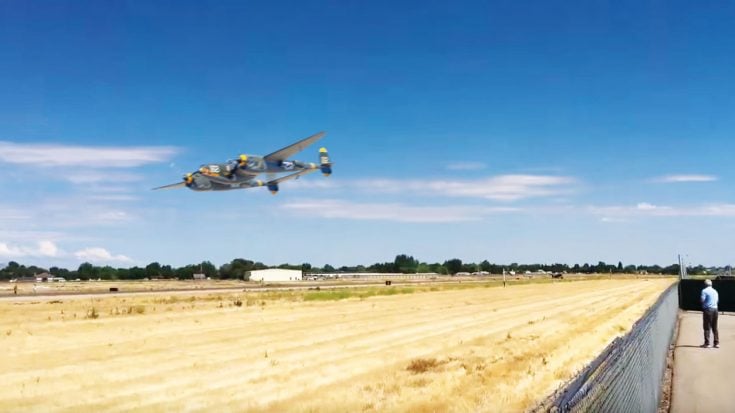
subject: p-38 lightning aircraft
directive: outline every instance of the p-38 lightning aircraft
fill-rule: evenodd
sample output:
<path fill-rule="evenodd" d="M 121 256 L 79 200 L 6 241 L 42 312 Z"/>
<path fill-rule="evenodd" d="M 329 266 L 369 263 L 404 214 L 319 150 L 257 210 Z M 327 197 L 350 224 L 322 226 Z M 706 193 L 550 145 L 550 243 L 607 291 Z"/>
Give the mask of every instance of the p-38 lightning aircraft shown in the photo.
<path fill-rule="evenodd" d="M 185 174 L 182 182 L 162 186 L 154 189 L 171 189 L 185 187 L 195 191 L 215 191 L 252 188 L 265 186 L 274 194 L 278 193 L 280 183 L 320 170 L 326 177 L 332 173 L 332 166 L 326 148 L 320 148 L 319 153 L 319 163 L 308 163 L 295 160 L 287 160 L 294 154 L 301 151 L 323 137 L 325 133 L 321 132 L 265 156 L 257 156 L 241 154 L 238 158 L 222 163 L 202 165 L 197 171 Z M 260 174 L 266 174 L 270 176 L 267 181 L 255 179 Z M 288 173 L 290 174 L 275 178 L 275 174 Z"/>

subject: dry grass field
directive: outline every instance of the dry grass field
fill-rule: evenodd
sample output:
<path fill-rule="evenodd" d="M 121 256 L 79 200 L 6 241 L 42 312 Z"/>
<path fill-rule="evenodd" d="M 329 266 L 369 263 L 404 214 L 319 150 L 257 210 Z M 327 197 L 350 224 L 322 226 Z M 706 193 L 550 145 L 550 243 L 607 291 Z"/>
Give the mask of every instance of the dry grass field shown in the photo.
<path fill-rule="evenodd" d="M 627 331 L 674 279 L 606 280 L 517 285 L 506 288 L 475 285 L 407 287 L 373 287 L 367 290 L 242 293 L 85 297 L 38 300 L 0 301 L 0 347 L 3 351 L 0 366 L 0 411 L 95 411 L 159 411 L 430 412 L 521 411 L 530 408 L 583 367 L 615 337 Z"/>

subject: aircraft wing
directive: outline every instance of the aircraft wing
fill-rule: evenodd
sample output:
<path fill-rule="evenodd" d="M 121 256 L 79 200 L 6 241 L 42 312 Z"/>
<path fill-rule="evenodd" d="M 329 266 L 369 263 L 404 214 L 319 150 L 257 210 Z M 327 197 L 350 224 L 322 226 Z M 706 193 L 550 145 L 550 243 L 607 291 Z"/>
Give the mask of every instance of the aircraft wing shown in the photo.
<path fill-rule="evenodd" d="M 175 189 L 187 186 L 185 182 L 179 182 L 177 183 L 171 184 L 153 188 L 153 190 L 170 189 Z"/>
<path fill-rule="evenodd" d="M 285 181 L 298 178 L 303 175 L 320 170 L 318 169 L 305 169 L 296 173 L 280 177 L 267 182 L 266 185 L 271 185 L 278 184 Z"/>
<path fill-rule="evenodd" d="M 264 158 L 266 161 L 275 162 L 286 160 L 296 153 L 301 151 L 318 140 L 322 138 L 325 134 L 325 132 L 321 132 L 306 138 L 291 145 L 265 156 Z"/>

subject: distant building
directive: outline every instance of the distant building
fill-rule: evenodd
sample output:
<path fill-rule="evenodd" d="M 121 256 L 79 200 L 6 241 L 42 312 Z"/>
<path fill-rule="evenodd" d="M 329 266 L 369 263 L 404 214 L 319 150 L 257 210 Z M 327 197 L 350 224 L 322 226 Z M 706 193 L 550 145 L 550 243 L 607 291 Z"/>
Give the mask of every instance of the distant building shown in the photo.
<path fill-rule="evenodd" d="M 38 282 L 47 282 L 52 281 L 49 279 L 54 277 L 52 275 L 47 272 L 43 272 L 35 275 L 37 283 Z"/>
<path fill-rule="evenodd" d="M 193 276 L 194 279 L 197 280 L 204 280 L 206 279 L 206 275 L 202 273 L 194 273 Z"/>
<path fill-rule="evenodd" d="M 268 282 L 277 281 L 293 281 L 302 280 L 302 270 L 278 269 L 265 269 L 263 270 L 255 270 L 247 272 L 250 281 Z"/>

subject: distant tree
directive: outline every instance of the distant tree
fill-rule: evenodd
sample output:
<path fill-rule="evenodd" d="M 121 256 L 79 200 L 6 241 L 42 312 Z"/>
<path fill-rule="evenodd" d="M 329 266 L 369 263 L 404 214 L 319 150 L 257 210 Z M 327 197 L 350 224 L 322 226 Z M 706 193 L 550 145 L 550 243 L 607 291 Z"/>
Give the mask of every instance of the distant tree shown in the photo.
<path fill-rule="evenodd" d="M 208 277 L 215 278 L 218 276 L 218 272 L 216 267 L 209 261 L 203 261 L 200 265 L 200 267 L 203 273 Z"/>
<path fill-rule="evenodd" d="M 131 279 L 130 274 L 130 270 L 127 268 L 119 268 L 116 270 L 117 274 L 117 278 L 120 280 L 127 280 Z"/>
<path fill-rule="evenodd" d="M 432 272 L 430 267 L 429 264 L 423 262 L 418 264 L 416 272 L 419 273 L 428 273 Z"/>
<path fill-rule="evenodd" d="M 79 265 L 77 272 L 80 279 L 86 280 L 98 278 L 97 275 L 97 270 L 90 262 L 85 262 Z"/>
<path fill-rule="evenodd" d="M 175 277 L 173 269 L 170 265 L 162 265 L 160 271 L 161 276 L 165 278 L 173 278 Z"/>
<path fill-rule="evenodd" d="M 623 265 L 621 261 L 619 261 L 616 269 L 619 273 L 624 271 L 624 269 Z"/>
<path fill-rule="evenodd" d="M 394 260 L 394 267 L 398 272 L 405 273 L 415 273 L 419 263 L 414 257 L 408 255 L 402 254 L 396 256 Z"/>
<path fill-rule="evenodd" d="M 112 266 L 105 266 L 98 269 L 98 277 L 104 280 L 115 280 L 118 278 L 118 274 L 116 269 L 111 267 Z"/>
<path fill-rule="evenodd" d="M 195 271 L 195 265 L 188 265 L 174 269 L 174 273 L 177 278 L 182 279 L 192 279 L 195 272 L 199 273 L 198 268 L 197 266 Z"/>
<path fill-rule="evenodd" d="M 146 271 L 145 269 L 140 267 L 134 266 L 129 269 L 129 273 L 130 279 L 138 279 L 138 280 L 146 278 Z"/>
<path fill-rule="evenodd" d="M 660 271 L 664 274 L 672 275 L 676 275 L 679 274 L 680 270 L 680 265 L 678 264 L 673 264 L 664 268 Z"/>
<path fill-rule="evenodd" d="M 472 273 L 477 271 L 478 265 L 474 263 L 463 263 L 461 267 L 460 272 L 465 272 Z"/>
<path fill-rule="evenodd" d="M 447 274 L 447 270 L 446 269 L 442 264 L 438 263 L 431 263 L 433 264 L 429 264 L 430 272 L 438 274 Z"/>
<path fill-rule="evenodd" d="M 147 277 L 150 279 L 157 278 L 161 277 L 161 265 L 157 262 L 153 262 L 149 264 L 145 267 L 146 278 Z"/>
<path fill-rule="evenodd" d="M 335 272 L 335 268 L 332 266 L 328 264 L 325 264 L 323 268 L 323 271 L 326 273 L 333 273 Z"/>
<path fill-rule="evenodd" d="M 445 261 L 443 265 L 447 270 L 449 274 L 454 275 L 459 272 L 461 272 L 462 266 L 462 260 L 460 259 L 455 258 Z"/>
<path fill-rule="evenodd" d="M 691 275 L 703 275 L 707 274 L 707 269 L 701 265 L 696 265 L 698 266 L 692 267 L 687 269 L 687 273 Z"/>
<path fill-rule="evenodd" d="M 227 263 L 220 266 L 220 267 L 218 271 L 219 273 L 219 277 L 222 279 L 226 279 L 237 278 L 233 276 L 232 268 L 232 264 L 231 263 Z"/>

